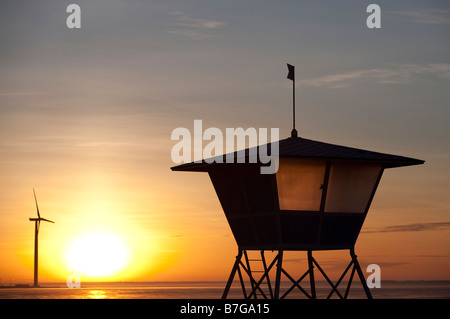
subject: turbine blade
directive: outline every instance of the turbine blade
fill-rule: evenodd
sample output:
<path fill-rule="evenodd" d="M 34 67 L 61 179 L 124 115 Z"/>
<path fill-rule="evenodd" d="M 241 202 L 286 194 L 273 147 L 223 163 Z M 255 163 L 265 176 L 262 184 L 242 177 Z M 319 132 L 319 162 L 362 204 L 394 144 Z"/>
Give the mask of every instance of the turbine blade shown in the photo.
<path fill-rule="evenodd" d="M 36 196 L 34 188 L 33 189 L 34 197 L 35 199 L 35 203 L 36 205 L 38 218 L 40 218 L 40 215 L 38 205 Z"/>
<path fill-rule="evenodd" d="M 39 218 L 39 220 L 45 221 L 53 223 L 54 223 L 56 222 L 43 218 Z"/>

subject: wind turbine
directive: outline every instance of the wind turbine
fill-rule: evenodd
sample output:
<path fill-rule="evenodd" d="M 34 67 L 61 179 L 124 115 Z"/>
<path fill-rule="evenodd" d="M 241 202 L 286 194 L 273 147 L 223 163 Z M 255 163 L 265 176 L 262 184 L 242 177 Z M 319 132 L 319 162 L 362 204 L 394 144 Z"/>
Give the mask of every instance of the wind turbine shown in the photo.
<path fill-rule="evenodd" d="M 29 218 L 30 221 L 34 221 L 35 223 L 35 235 L 34 256 L 34 283 L 33 287 L 39 287 L 38 282 L 38 236 L 40 225 L 40 221 L 45 221 L 49 222 L 54 223 L 53 221 L 43 218 L 40 215 L 38 205 L 34 188 L 33 189 L 34 196 L 37 212 L 37 214 L 38 218 Z"/>

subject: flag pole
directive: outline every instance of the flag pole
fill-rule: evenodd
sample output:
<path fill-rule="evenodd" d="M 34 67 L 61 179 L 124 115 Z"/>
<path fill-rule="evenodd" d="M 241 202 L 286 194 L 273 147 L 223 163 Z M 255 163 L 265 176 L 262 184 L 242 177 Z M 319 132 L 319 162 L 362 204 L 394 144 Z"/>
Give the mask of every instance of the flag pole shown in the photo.
<path fill-rule="evenodd" d="M 291 134 L 292 136 L 295 132 L 295 137 L 297 137 L 297 132 L 295 128 L 295 77 L 294 75 L 293 86 L 293 129 Z"/>
<path fill-rule="evenodd" d="M 291 132 L 291 137 L 298 137 L 298 134 L 296 129 L 295 128 L 295 68 L 293 65 L 287 64 L 289 72 L 287 78 L 293 81 L 293 128 Z"/>

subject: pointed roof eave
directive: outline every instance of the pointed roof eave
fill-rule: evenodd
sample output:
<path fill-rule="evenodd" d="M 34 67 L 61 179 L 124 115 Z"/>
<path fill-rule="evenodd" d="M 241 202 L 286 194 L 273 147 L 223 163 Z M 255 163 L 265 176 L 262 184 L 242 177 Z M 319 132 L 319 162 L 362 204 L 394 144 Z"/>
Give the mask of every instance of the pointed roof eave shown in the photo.
<path fill-rule="evenodd" d="M 278 142 L 280 158 L 303 158 L 316 159 L 339 160 L 380 163 L 385 168 L 391 168 L 415 165 L 423 164 L 425 161 L 417 159 L 401 156 L 377 152 L 333 144 L 297 137 L 289 137 Z M 200 161 L 183 164 L 176 166 L 170 168 L 174 171 L 207 171 L 216 165 L 250 165 L 248 158 L 251 150 L 258 152 L 260 148 L 265 146 L 267 154 L 270 154 L 271 148 L 271 143 L 254 148 L 250 148 L 240 151 L 234 152 L 231 157 L 235 158 L 234 163 L 227 163 L 226 159 L 232 153 L 217 156 Z M 237 158 L 245 158 L 245 164 L 237 163 Z M 265 165 L 261 163 L 254 163 L 254 165 Z"/>

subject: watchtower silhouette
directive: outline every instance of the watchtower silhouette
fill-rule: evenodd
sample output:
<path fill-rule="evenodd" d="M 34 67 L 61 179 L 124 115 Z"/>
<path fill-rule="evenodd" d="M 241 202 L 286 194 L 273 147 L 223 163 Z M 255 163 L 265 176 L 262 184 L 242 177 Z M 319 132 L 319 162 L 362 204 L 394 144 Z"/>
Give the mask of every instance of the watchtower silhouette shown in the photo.
<path fill-rule="evenodd" d="M 310 298 L 316 299 L 314 268 L 315 266 L 333 288 L 328 297 L 335 293 L 342 298 L 347 298 L 355 270 L 368 298 L 372 298 L 354 250 L 355 244 L 383 173 L 385 169 L 412 165 L 423 164 L 422 160 L 335 145 L 293 136 L 277 142 L 279 147 L 279 170 L 274 174 L 260 174 L 261 163 L 249 163 L 249 149 L 245 150 L 246 163 L 226 163 L 227 155 L 223 155 L 222 163 L 207 161 L 187 163 L 170 168 L 174 171 L 208 172 L 238 246 L 238 253 L 222 297 L 226 298 L 237 271 L 245 299 L 259 296 L 267 298 L 284 298 L 296 287 Z M 314 258 L 311 252 L 320 250 L 349 250 L 351 259 L 349 264 L 335 285 Z M 297 281 L 283 268 L 283 251 L 307 251 L 308 269 Z M 249 251 L 259 251 L 263 268 L 258 279 L 250 267 Z M 338 290 L 338 287 L 352 266 L 353 267 L 344 297 Z M 280 297 L 281 274 L 285 276 L 294 284 Z M 270 263 L 266 262 L 264 251 L 277 251 L 276 257 Z M 310 294 L 299 283 L 309 274 Z M 246 289 L 243 273 L 247 275 L 250 282 L 250 290 Z M 271 282 L 269 272 L 276 267 L 275 281 Z M 264 292 L 261 286 L 264 282 L 267 286 Z M 272 142 L 265 146 L 270 150 Z"/>
<path fill-rule="evenodd" d="M 175 171 L 185 171 L 208 172 L 228 222 L 238 246 L 238 253 L 222 297 L 226 299 L 237 271 L 244 298 L 257 298 L 258 294 L 265 298 L 284 298 L 296 287 L 309 298 L 316 299 L 315 266 L 332 288 L 328 298 L 335 293 L 341 298 L 347 297 L 356 271 L 368 299 L 372 297 L 355 253 L 355 244 L 385 169 L 422 164 L 422 160 L 364 150 L 306 139 L 299 137 L 295 125 L 295 66 L 287 64 L 289 72 L 287 78 L 293 81 L 293 126 L 291 137 L 264 145 L 229 154 L 222 155 L 221 160 L 206 159 L 170 168 Z M 335 285 L 314 258 L 311 252 L 325 250 L 349 250 L 351 260 Z M 308 269 L 297 281 L 283 267 L 283 251 L 307 251 Z M 262 154 L 273 151 L 277 146 L 279 150 L 279 168 L 275 174 L 261 174 L 261 168 L 264 164 L 254 160 L 254 154 L 259 154 L 260 147 L 264 150 Z M 251 261 L 247 253 L 251 251 L 259 251 L 262 270 L 252 270 Z M 281 278 L 282 273 L 294 284 L 280 296 Z M 344 296 L 339 292 L 338 287 L 352 266 L 353 266 Z M 271 263 L 267 264 L 264 251 L 277 251 Z M 299 283 L 309 274 L 310 294 Z M 272 284 L 269 273 L 276 267 L 275 280 Z M 250 285 L 250 291 L 246 288 L 243 273 L 247 275 Z M 263 283 L 267 284 L 265 291 L 260 287 Z M 254 277 L 261 274 L 260 279 Z"/>

